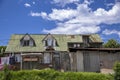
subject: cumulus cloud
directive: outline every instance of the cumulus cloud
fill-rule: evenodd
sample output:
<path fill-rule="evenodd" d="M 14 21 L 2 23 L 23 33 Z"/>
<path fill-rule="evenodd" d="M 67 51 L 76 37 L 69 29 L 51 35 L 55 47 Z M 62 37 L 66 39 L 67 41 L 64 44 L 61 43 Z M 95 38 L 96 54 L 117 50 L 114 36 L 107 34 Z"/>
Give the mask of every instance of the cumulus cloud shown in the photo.
<path fill-rule="evenodd" d="M 120 31 L 114 30 L 110 30 L 106 29 L 101 33 L 107 35 L 115 34 L 119 35 L 120 38 Z"/>
<path fill-rule="evenodd" d="M 66 19 L 70 19 L 76 16 L 77 12 L 75 10 L 69 9 L 62 9 L 60 10 L 54 9 L 53 8 L 52 13 L 51 13 L 46 16 L 50 19 L 48 20 L 53 20 L 64 21 Z M 42 17 L 44 17 L 43 15 Z"/>
<path fill-rule="evenodd" d="M 81 24 L 70 24 L 64 23 L 66 24 L 60 23 L 57 25 L 59 26 L 51 30 L 48 30 L 44 29 L 43 32 L 57 34 L 61 34 L 59 33 L 66 34 L 82 34 L 95 33 L 99 31 L 100 31 L 100 30 L 99 26 L 92 26 L 94 25 L 89 26 L 85 26 Z M 61 28 L 61 26 L 62 26 L 62 27 Z"/>
<path fill-rule="evenodd" d="M 100 21 L 102 23 L 111 24 L 116 23 L 120 23 L 120 19 L 119 12 L 120 14 L 120 10 L 119 6 L 120 8 L 120 3 L 116 3 L 112 8 L 111 10 L 107 11 L 101 8 L 97 9 L 94 13 L 95 14 L 95 18 L 96 18 L 100 19 L 97 21 Z"/>
<path fill-rule="evenodd" d="M 98 24 L 102 23 L 111 24 L 116 23 L 120 23 L 120 19 L 119 12 L 120 14 L 120 10 L 119 6 L 120 8 L 120 3 L 119 3 L 115 5 L 114 5 L 112 9 L 108 11 L 104 10 L 106 9 L 100 8 L 99 8 L 95 11 L 91 11 L 91 9 L 87 6 L 89 5 L 83 4 L 79 4 L 77 7 L 77 9 L 53 9 L 51 13 L 47 15 L 46 16 L 47 19 L 52 20 L 64 21 L 64 20 L 68 19 L 67 23 L 68 22 L 75 23 L 90 23 L 94 24 L 92 23 Z M 40 14 L 45 13 L 43 14 L 48 14 L 44 12 L 40 12 L 42 13 L 38 13 Z M 41 17 L 43 17 L 42 14 Z"/>
<path fill-rule="evenodd" d="M 28 3 L 25 3 L 24 6 L 26 7 L 30 7 L 32 6 Z"/>
<path fill-rule="evenodd" d="M 48 19 L 49 21 L 49 19 L 47 15 L 47 13 L 43 12 L 39 13 L 37 12 L 33 12 L 31 11 L 29 15 L 33 17 L 42 17 L 44 19 Z"/>
<path fill-rule="evenodd" d="M 113 24 L 120 23 L 120 15 L 119 17 L 120 9 L 120 4 L 119 2 L 117 3 L 108 11 L 102 8 L 98 8 L 96 11 L 92 11 L 88 6 L 87 0 L 85 0 L 87 1 L 82 4 L 77 4 L 77 5 L 76 9 L 52 9 L 52 12 L 48 14 L 46 12 L 36 13 L 33 12 L 32 14 L 35 14 L 32 16 L 40 16 L 44 19 L 55 21 L 57 21 L 57 27 L 53 29 L 49 30 L 44 29 L 43 32 L 52 33 L 59 33 L 72 34 L 76 33 L 74 34 L 92 33 L 96 33 L 100 31 L 101 30 L 99 25 L 102 23 L 109 24 Z"/>
<path fill-rule="evenodd" d="M 30 15 L 34 17 L 35 16 L 41 16 L 41 13 L 36 12 L 36 13 L 31 11 Z"/>
<path fill-rule="evenodd" d="M 53 0 L 53 2 L 51 3 L 62 5 L 60 6 L 65 6 L 67 4 L 72 3 L 79 2 L 79 0 Z"/>

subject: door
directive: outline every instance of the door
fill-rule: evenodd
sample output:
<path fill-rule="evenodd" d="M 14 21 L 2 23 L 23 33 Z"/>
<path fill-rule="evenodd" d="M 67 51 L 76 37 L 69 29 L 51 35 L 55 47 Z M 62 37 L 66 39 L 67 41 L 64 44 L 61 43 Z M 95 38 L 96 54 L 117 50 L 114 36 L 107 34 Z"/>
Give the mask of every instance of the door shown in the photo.
<path fill-rule="evenodd" d="M 59 70 L 60 70 L 60 54 L 57 52 L 56 51 L 53 55 L 53 61 L 54 69 Z"/>

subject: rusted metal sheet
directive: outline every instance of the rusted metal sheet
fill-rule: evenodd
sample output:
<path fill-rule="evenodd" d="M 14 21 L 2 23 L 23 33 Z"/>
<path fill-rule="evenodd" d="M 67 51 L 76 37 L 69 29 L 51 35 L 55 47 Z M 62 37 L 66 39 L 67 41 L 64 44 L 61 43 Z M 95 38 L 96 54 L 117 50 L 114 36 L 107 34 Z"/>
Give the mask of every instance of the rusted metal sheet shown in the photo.
<path fill-rule="evenodd" d="M 38 58 L 24 58 L 23 61 L 38 61 Z"/>

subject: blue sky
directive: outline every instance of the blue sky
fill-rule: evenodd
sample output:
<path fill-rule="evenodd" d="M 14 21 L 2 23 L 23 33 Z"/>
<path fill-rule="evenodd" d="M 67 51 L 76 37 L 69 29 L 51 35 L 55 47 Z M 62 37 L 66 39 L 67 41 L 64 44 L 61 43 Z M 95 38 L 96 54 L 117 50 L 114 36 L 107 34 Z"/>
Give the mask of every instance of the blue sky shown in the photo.
<path fill-rule="evenodd" d="M 14 34 L 23 34 L 27 33 L 34 34 L 45 34 L 49 33 L 56 34 L 91 34 L 98 33 L 102 37 L 103 41 L 107 41 L 108 39 L 115 38 L 116 40 L 120 40 L 120 0 L 0 0 L 0 45 L 7 45 L 11 35 Z"/>

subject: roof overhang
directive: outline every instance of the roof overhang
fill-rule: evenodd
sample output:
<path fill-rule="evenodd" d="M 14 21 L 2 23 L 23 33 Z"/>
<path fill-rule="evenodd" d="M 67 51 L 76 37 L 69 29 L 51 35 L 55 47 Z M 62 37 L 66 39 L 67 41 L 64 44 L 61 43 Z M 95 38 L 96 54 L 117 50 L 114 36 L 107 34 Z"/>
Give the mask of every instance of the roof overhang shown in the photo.
<path fill-rule="evenodd" d="M 30 56 L 34 55 L 42 55 L 42 53 L 28 53 L 30 54 L 25 53 L 23 54 L 20 55 L 22 56 L 32 55 Z"/>
<path fill-rule="evenodd" d="M 16 51 L 18 52 L 15 51 L 11 52 L 7 51 L 3 53 L 8 54 L 12 53 L 17 54 L 27 54 L 38 53 L 38 54 L 41 53 L 47 53 L 60 52 L 69 52 L 67 51 Z"/>
<path fill-rule="evenodd" d="M 108 52 L 120 52 L 120 48 L 69 48 L 70 53 L 71 52 L 82 51 L 95 51 Z"/>

